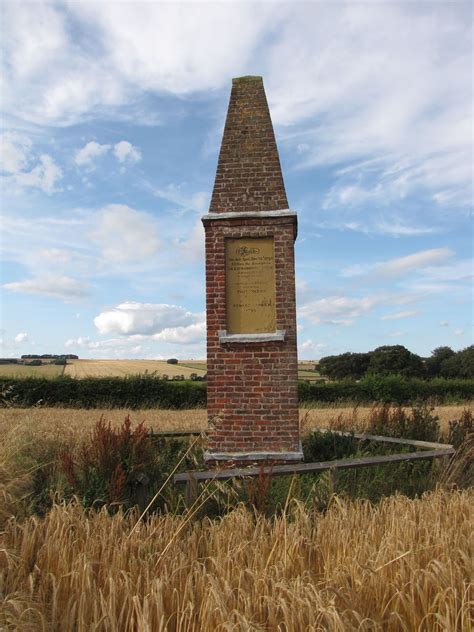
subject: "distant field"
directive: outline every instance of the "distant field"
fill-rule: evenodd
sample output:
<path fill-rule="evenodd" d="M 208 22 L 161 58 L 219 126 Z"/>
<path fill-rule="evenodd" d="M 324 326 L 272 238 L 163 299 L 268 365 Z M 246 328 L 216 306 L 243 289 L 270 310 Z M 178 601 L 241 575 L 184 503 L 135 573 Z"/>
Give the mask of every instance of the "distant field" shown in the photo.
<path fill-rule="evenodd" d="M 32 366 L 9 364 L 0 364 L 0 377 L 46 377 L 50 378 L 62 375 L 64 366 L 51 364 L 46 364 L 39 366 Z"/>
<path fill-rule="evenodd" d="M 207 369 L 206 361 L 202 360 L 193 361 L 189 360 L 180 361 L 177 365 L 169 364 L 163 360 L 69 360 L 65 370 L 65 374 L 75 378 L 90 377 L 110 377 L 115 376 L 122 377 L 128 375 L 146 373 L 154 373 L 171 377 L 179 375 L 189 378 L 191 374 L 204 375 Z M 321 379 L 318 373 L 313 370 L 314 362 L 303 362 L 298 365 L 298 378 L 307 380 Z"/>
<path fill-rule="evenodd" d="M 160 376 L 165 375 L 172 377 L 178 375 L 183 375 L 186 379 L 193 373 L 203 375 L 206 371 L 204 362 L 195 362 L 196 366 L 191 362 L 183 361 L 183 364 L 174 365 L 170 364 L 163 360 L 69 360 L 65 370 L 65 374 L 75 378 L 92 377 L 122 377 L 128 375 L 141 374 L 146 373 L 150 374 L 155 373 Z"/>

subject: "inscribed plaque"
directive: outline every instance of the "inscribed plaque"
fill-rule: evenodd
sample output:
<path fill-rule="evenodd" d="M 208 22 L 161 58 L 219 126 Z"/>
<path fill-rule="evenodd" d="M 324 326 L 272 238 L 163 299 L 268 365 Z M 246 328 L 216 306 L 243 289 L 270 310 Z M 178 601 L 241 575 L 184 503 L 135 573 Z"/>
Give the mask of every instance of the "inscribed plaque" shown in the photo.
<path fill-rule="evenodd" d="M 226 300 L 227 330 L 228 334 L 262 333 L 275 332 L 276 328 L 275 295 L 275 263 L 273 238 L 242 238 L 226 240 Z"/>

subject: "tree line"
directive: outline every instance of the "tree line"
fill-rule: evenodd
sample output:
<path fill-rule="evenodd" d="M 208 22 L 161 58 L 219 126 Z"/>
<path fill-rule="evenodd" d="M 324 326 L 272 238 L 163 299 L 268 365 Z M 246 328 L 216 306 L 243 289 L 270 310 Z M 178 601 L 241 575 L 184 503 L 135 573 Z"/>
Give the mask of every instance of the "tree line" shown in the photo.
<path fill-rule="evenodd" d="M 405 377 L 432 378 L 440 377 L 449 378 L 474 378 L 474 345 L 456 352 L 447 346 L 440 346 L 433 350 L 429 358 L 424 358 L 413 353 L 402 345 L 385 345 L 366 353 L 346 353 L 323 357 L 316 366 L 316 370 L 322 375 L 334 380 L 347 379 L 358 379 L 371 374 L 386 375 L 397 374 Z"/>

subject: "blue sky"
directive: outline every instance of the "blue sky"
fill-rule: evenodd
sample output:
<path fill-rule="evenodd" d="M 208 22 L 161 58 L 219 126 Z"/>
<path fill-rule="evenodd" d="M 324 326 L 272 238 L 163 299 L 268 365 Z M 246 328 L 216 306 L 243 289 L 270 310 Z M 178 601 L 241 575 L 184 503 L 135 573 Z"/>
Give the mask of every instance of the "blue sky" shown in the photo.
<path fill-rule="evenodd" d="M 208 211 L 232 77 L 250 74 L 263 76 L 276 134 L 290 207 L 299 213 L 299 236 L 295 244 L 300 358 L 309 359 L 347 351 L 366 351 L 385 344 L 401 344 L 424 356 L 442 344 L 458 349 L 472 344 L 472 222 L 473 179 L 472 4 L 457 2 L 190 2 L 2 2 L 2 138 L 1 142 L 2 216 L 2 357 L 29 353 L 73 353 L 92 358 L 205 358 L 205 321 L 203 229 L 199 218 Z"/>

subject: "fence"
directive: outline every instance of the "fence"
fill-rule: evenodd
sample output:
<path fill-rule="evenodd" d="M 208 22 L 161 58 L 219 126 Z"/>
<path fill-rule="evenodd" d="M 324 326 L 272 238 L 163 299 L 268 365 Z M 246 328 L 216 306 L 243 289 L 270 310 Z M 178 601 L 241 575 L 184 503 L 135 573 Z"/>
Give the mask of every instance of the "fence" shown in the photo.
<path fill-rule="evenodd" d="M 406 445 L 421 449 L 419 452 L 390 454 L 381 456 L 346 459 L 308 463 L 240 468 L 218 469 L 206 471 L 191 471 L 174 475 L 174 484 L 186 484 L 185 498 L 187 503 L 192 504 L 197 496 L 199 482 L 210 480 L 225 480 L 236 478 L 258 477 L 263 474 L 274 476 L 311 473 L 319 472 L 327 470 L 334 471 L 340 469 L 357 468 L 406 461 L 410 461 L 452 457 L 455 452 L 453 445 L 415 440 L 374 435 L 336 431 L 330 431 L 341 436 L 352 436 L 357 439 L 376 442 Z"/>

